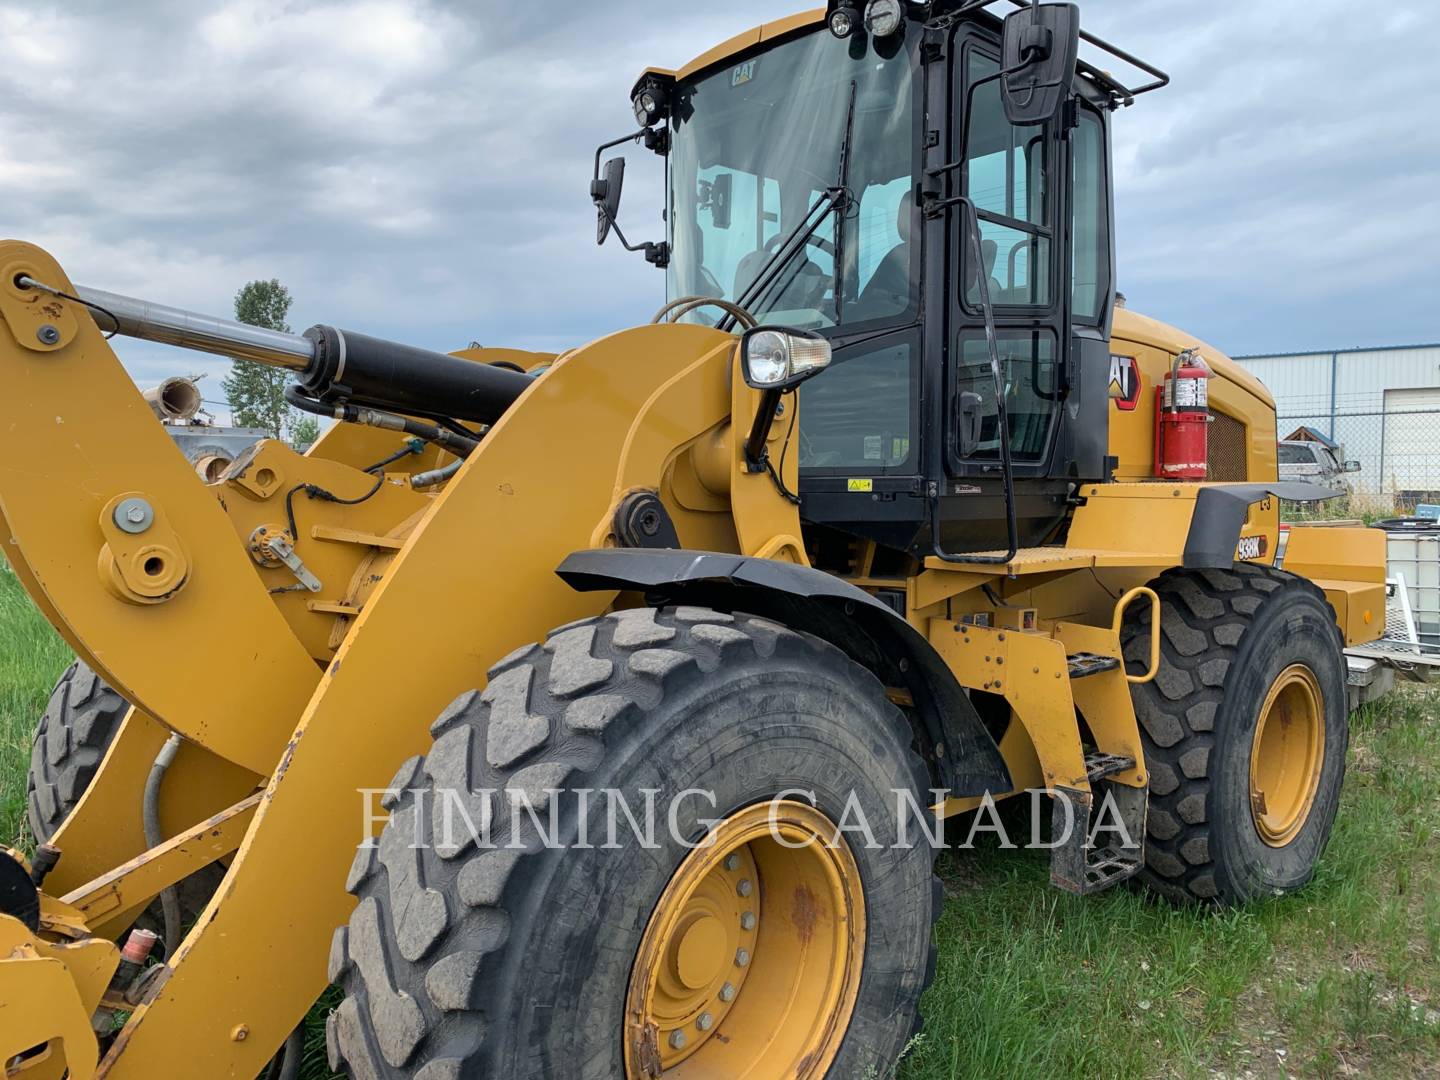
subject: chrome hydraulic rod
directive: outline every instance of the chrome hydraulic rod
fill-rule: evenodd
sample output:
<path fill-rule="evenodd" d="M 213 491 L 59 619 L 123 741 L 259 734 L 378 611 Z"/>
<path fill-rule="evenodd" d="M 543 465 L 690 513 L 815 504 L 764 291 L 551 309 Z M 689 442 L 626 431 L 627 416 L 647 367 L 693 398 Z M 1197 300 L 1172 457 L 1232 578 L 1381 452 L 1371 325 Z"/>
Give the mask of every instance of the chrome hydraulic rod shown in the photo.
<path fill-rule="evenodd" d="M 116 332 L 122 335 L 230 357 L 245 359 L 298 371 L 305 369 L 315 357 L 315 343 L 302 335 L 273 330 L 159 304 L 98 289 L 76 286 L 76 296 L 95 312 L 102 330 Z M 52 293 L 56 291 L 44 283 L 23 277 L 20 285 Z M 114 324 L 110 325 L 106 315 L 113 316 Z"/>
<path fill-rule="evenodd" d="M 530 375 L 319 324 L 302 335 L 262 328 L 78 285 L 74 297 L 91 310 L 101 330 L 291 370 L 304 397 L 316 405 L 352 404 L 422 417 L 493 423 L 533 381 Z M 66 294 L 50 285 L 23 275 L 17 284 L 64 298 Z"/>

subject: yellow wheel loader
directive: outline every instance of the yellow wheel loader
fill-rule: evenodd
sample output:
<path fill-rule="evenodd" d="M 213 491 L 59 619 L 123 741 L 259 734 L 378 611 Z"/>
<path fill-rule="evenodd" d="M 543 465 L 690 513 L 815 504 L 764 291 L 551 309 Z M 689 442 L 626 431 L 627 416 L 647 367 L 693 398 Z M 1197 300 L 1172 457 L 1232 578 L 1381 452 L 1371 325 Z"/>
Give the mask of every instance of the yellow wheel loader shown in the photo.
<path fill-rule="evenodd" d="M 1054 885 L 1087 894 L 1132 878 L 1173 901 L 1231 905 L 1301 887 L 1311 876 L 1336 814 L 1347 740 L 1344 646 L 1377 637 L 1384 619 L 1383 535 L 1367 529 L 1306 528 L 1274 568 L 1280 499 L 1317 497 L 1277 483 L 1274 403 L 1261 385 L 1208 345 L 1117 306 L 1109 143 L 1112 118 L 1167 77 L 1080 27 L 1074 5 L 834 0 L 825 8 L 756 27 L 675 70 L 647 69 L 631 94 L 639 129 L 609 144 L 661 156 L 668 180 L 663 238 L 626 238 L 619 219 L 624 158 L 594 159 L 598 230 L 665 270 L 670 301 L 654 321 L 552 356 L 493 348 L 442 355 L 325 325 L 291 336 L 79 286 L 46 251 L 0 242 L 0 538 L 13 571 L 78 656 L 38 742 L 31 802 L 41 846 L 0 860 L 0 1059 L 21 1078 L 295 1075 L 301 1020 L 331 982 L 344 994 L 326 1023 L 331 1066 L 361 1077 L 848 1077 L 886 1073 L 912 1034 L 935 956 L 937 820 L 1031 793 L 1047 810 Z M 208 485 L 180 456 L 105 342 L 115 332 L 291 369 L 291 402 L 336 421 L 306 455 L 262 441 Z"/>

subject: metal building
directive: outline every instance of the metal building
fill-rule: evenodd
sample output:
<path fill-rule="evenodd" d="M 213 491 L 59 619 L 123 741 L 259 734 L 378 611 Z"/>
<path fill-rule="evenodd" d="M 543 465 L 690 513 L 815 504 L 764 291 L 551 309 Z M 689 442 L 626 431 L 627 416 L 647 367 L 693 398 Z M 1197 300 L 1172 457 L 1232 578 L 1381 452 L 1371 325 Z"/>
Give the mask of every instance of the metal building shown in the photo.
<path fill-rule="evenodd" d="M 1390 495 L 1401 500 L 1430 499 L 1440 492 L 1440 343 L 1425 345 L 1343 349 L 1297 353 L 1238 356 L 1233 358 L 1263 381 L 1276 399 L 1278 434 L 1282 439 L 1300 427 L 1308 427 L 1341 445 L 1341 457 L 1360 461 L 1360 471 L 1347 477 L 1355 492 Z"/>

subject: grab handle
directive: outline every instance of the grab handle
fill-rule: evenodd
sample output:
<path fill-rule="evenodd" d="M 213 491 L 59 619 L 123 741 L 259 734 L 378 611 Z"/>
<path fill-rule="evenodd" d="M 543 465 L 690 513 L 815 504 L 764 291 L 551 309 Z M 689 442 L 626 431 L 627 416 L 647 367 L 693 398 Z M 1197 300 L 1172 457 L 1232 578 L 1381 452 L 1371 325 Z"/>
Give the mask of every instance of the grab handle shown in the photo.
<path fill-rule="evenodd" d="M 1152 682 L 1158 673 L 1160 663 L 1161 607 L 1158 595 L 1149 586 L 1138 586 L 1125 593 L 1116 604 L 1112 622 L 1112 629 L 1118 638 L 1121 629 L 1125 610 L 1134 599 L 1142 595 L 1148 598 L 1151 604 L 1151 632 L 1149 666 L 1148 671 L 1142 676 L 1126 674 L 1126 682 L 1133 684 L 1142 684 Z"/>

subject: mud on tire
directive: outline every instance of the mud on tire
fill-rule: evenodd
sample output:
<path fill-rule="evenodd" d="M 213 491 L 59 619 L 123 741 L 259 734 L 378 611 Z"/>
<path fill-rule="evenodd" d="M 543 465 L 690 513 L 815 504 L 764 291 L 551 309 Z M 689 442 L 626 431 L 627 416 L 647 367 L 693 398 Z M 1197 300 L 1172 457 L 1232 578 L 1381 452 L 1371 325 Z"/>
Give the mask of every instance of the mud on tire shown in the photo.
<path fill-rule="evenodd" d="M 1156 893 L 1173 901 L 1232 904 L 1298 889 L 1310 879 L 1331 832 L 1343 779 L 1348 735 L 1345 660 L 1335 617 L 1321 590 L 1305 579 L 1269 567 L 1239 564 L 1230 570 L 1170 570 L 1151 583 L 1162 602 L 1161 668 L 1154 682 L 1131 686 L 1150 780 L 1145 866 L 1138 879 Z M 1285 847 L 1270 847 L 1259 837 L 1249 805 L 1251 751 L 1262 705 L 1278 674 L 1297 662 L 1313 671 L 1323 696 L 1324 751 L 1316 792 L 1301 830 Z M 1133 604 L 1128 611 L 1121 639 L 1129 672 L 1142 675 L 1148 666 L 1151 617 L 1148 604 Z"/>
<path fill-rule="evenodd" d="M 537 822 L 522 814 L 512 835 L 509 811 L 495 814 L 489 843 L 438 847 L 434 790 L 525 790 L 544 811 L 544 825 L 567 847 L 583 818 L 571 793 L 580 788 L 622 790 L 634 806 L 642 789 L 659 788 L 658 806 L 683 789 L 713 789 L 717 800 L 680 802 L 679 835 L 699 838 L 709 820 L 795 787 L 814 790 L 817 806 L 837 822 L 852 785 L 869 819 L 894 828 L 894 788 L 910 789 L 923 802 L 928 782 L 906 722 L 873 677 L 831 646 L 758 618 L 683 607 L 624 611 L 560 628 L 542 645 L 524 648 L 492 667 L 485 692 L 462 695 L 435 721 L 430 754 L 403 764 L 385 800 L 392 814 L 376 846 L 359 849 L 347 886 L 360 900 L 349 924 L 334 934 L 328 974 L 347 994 L 326 1028 L 331 1064 L 361 1077 L 614 1077 L 623 1074 L 623 1011 L 632 960 L 657 899 L 685 854 L 661 821 L 655 850 L 645 850 L 626 833 L 620 850 L 548 850 L 540 842 Z M 912 1034 L 919 998 L 934 969 L 931 929 L 941 899 L 928 844 L 898 850 L 881 836 L 883 851 L 852 842 L 866 904 L 867 936 L 858 999 L 830 1075 L 884 1074 Z M 603 835 L 603 810 L 598 799 L 588 812 L 589 836 Z M 546 798 L 544 789 L 567 789 L 560 798 Z"/>

